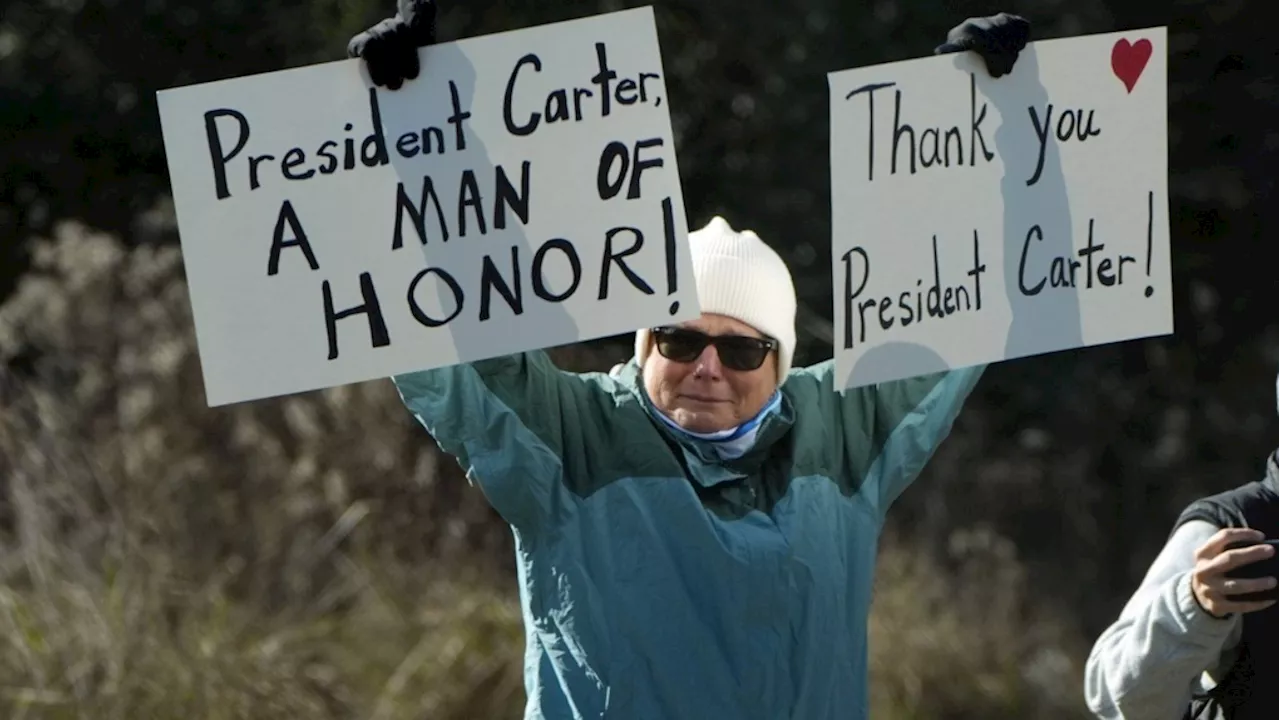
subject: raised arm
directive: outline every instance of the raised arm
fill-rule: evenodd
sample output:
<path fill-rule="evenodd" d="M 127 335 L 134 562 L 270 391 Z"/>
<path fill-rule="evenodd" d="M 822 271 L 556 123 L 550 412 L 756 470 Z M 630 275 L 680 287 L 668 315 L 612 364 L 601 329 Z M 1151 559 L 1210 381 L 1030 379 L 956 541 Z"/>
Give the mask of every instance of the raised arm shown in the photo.
<path fill-rule="evenodd" d="M 1202 609 L 1191 590 L 1197 551 L 1218 532 L 1218 528 L 1202 520 L 1185 523 L 1174 532 L 1118 618 L 1096 641 L 1085 668 L 1085 696 L 1088 707 L 1098 717 L 1107 720 L 1165 720 L 1182 716 L 1203 672 L 1216 666 L 1225 647 L 1233 645 L 1240 632 L 1238 616 L 1217 619 Z"/>
<path fill-rule="evenodd" d="M 985 370 L 986 364 L 880 384 L 863 390 L 860 398 L 849 393 L 843 406 L 847 437 L 856 442 L 865 442 L 864 428 L 868 417 L 872 418 L 871 452 L 868 456 L 872 463 L 868 473 L 872 486 L 867 488 L 882 516 L 919 474 L 949 433 L 957 416 Z"/>
<path fill-rule="evenodd" d="M 536 351 L 437 369 L 401 374 L 392 378 L 406 407 L 446 453 L 455 457 L 467 473 L 468 480 L 482 489 L 491 505 L 508 522 L 520 530 L 533 531 L 569 497 L 564 492 L 586 492 L 585 486 L 599 471 L 584 448 L 609 441 L 616 401 L 610 390 L 614 382 L 597 374 L 577 375 L 557 369 L 544 352 Z"/>
<path fill-rule="evenodd" d="M 955 419 L 987 366 L 981 365 L 837 392 L 834 385 L 834 359 L 794 371 L 788 383 L 799 404 L 812 408 L 825 422 L 826 455 L 838 454 L 832 461 L 851 487 L 873 507 L 881 519 L 895 500 L 915 479 L 949 433 Z"/>

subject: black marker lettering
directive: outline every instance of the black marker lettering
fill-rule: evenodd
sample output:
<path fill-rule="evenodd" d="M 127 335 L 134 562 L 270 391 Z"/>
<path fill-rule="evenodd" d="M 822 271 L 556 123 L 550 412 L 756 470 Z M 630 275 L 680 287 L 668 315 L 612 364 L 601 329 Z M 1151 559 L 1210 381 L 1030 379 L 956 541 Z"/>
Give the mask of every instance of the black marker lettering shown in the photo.
<path fill-rule="evenodd" d="M 585 97 L 589 98 L 593 96 L 592 90 L 585 88 L 576 87 L 573 89 L 574 95 L 574 115 L 575 121 L 581 121 L 584 117 L 582 109 L 582 99 Z"/>
<path fill-rule="evenodd" d="M 641 103 L 648 103 L 648 97 L 646 83 L 648 79 L 658 80 L 660 76 L 654 73 L 642 72 L 639 77 L 640 91 L 640 99 Z M 660 102 L 660 98 L 655 97 L 655 108 Z"/>
<path fill-rule="evenodd" d="M 1065 141 L 1070 139 L 1075 129 L 1075 116 L 1072 111 L 1068 110 L 1060 114 L 1058 118 L 1056 135 L 1059 141 Z"/>
<path fill-rule="evenodd" d="M 908 302 L 911 296 L 910 291 L 903 291 L 899 297 L 899 307 L 902 311 L 900 322 L 901 326 L 905 327 L 910 325 L 915 319 L 911 306 Z"/>
<path fill-rule="evenodd" d="M 874 91 L 881 89 L 896 86 L 893 82 L 864 85 L 849 92 L 846 96 L 846 101 L 851 99 L 856 95 L 866 93 L 868 101 L 868 153 L 867 157 L 868 181 L 872 181 L 874 177 L 874 155 L 875 141 L 874 122 L 875 118 L 874 103 Z"/>
<path fill-rule="evenodd" d="M 936 233 L 932 238 L 932 258 L 934 274 L 934 283 L 927 292 L 927 302 L 928 312 L 931 317 L 944 317 L 942 290 Z"/>
<path fill-rule="evenodd" d="M 344 146 L 343 166 L 344 170 L 349 170 L 354 169 L 356 165 L 355 144 L 353 138 L 348 137 L 344 139 L 343 148 Z M 345 123 L 344 130 L 350 132 L 353 128 L 352 123 Z"/>
<path fill-rule="evenodd" d="M 618 83 L 615 92 L 615 100 L 623 105 L 629 105 L 633 104 L 639 99 L 636 93 L 637 89 L 637 82 L 629 78 L 625 78 Z"/>
<path fill-rule="evenodd" d="M 920 148 L 920 162 L 922 167 L 928 168 L 935 164 L 941 164 L 940 149 L 940 131 L 935 128 L 927 128 L 921 133 Z"/>
<path fill-rule="evenodd" d="M 643 245 L 644 239 L 643 234 L 639 229 L 631 227 L 616 227 L 609 230 L 606 234 L 605 252 L 603 257 L 598 299 L 603 300 L 608 299 L 609 279 L 612 265 L 616 264 L 634 287 L 650 296 L 655 291 L 625 263 L 624 258 L 634 254 L 640 250 Z M 620 251 L 615 251 L 613 245 L 614 237 L 623 232 L 630 232 L 634 241 L 627 249 Z"/>
<path fill-rule="evenodd" d="M 938 237 L 932 237 L 932 268 L 933 282 L 925 289 L 924 279 L 917 279 L 914 301 L 910 290 L 877 297 L 862 297 L 870 279 L 871 265 L 867 251 L 860 247 L 852 248 L 841 257 L 845 267 L 844 280 L 844 349 L 850 349 L 857 343 L 866 343 L 868 331 L 878 325 L 880 331 L 889 331 L 896 323 L 904 327 L 930 318 L 945 319 L 957 313 L 981 311 L 981 276 L 988 268 L 981 262 L 980 239 L 975 229 L 973 243 L 973 266 L 964 274 L 973 279 L 971 288 L 968 283 L 943 284 Z M 854 254 L 861 257 L 860 275 L 854 271 Z"/>
<path fill-rule="evenodd" d="M 422 136 L 423 154 L 443 154 L 445 151 L 445 146 L 444 133 L 442 129 L 437 127 L 428 127 L 423 129 Z M 459 136 L 463 138 L 462 142 L 465 143 L 465 136 Z M 432 149 L 434 143 L 435 150 Z"/>
<path fill-rule="evenodd" d="M 415 320 L 424 326 L 430 328 L 440 327 L 447 324 L 461 313 L 464 303 L 464 295 L 460 286 L 452 276 L 441 268 L 429 267 L 418 272 L 410 283 L 407 295 L 407 300 L 411 313 Z M 437 320 L 427 315 L 421 308 L 416 299 L 416 291 L 418 284 L 429 274 L 435 274 L 450 288 L 455 300 L 455 310 L 443 319 Z"/>
<path fill-rule="evenodd" d="M 1076 281 L 1076 273 L 1080 267 L 1080 263 L 1073 258 L 1055 257 L 1050 264 L 1050 288 L 1075 287 Z"/>
<path fill-rule="evenodd" d="M 1043 232 L 1038 224 L 1032 226 L 1026 235 L 1019 262 L 1018 277 L 1019 289 L 1022 294 L 1027 297 L 1038 295 L 1043 289 L 1048 279 L 1042 278 L 1039 283 L 1031 287 L 1026 286 L 1026 267 L 1028 254 L 1033 234 L 1038 242 L 1043 240 Z"/>
<path fill-rule="evenodd" d="M 853 315 L 854 301 L 860 296 L 869 279 L 870 269 L 869 255 L 862 247 L 854 247 L 841 256 L 845 266 L 845 280 L 844 284 L 845 306 L 844 350 L 853 348 Z M 863 270 L 861 278 L 856 290 L 850 290 L 853 286 L 853 272 L 852 257 L 856 252 L 863 260 Z M 858 343 L 865 342 L 865 324 L 863 324 Z"/>
<path fill-rule="evenodd" d="M 293 180 L 304 180 L 312 177 L 315 173 L 315 169 L 309 169 L 301 173 L 295 174 L 292 169 L 305 162 L 305 155 L 301 148 L 295 147 L 287 151 L 282 161 L 282 173 L 286 179 Z"/>
<path fill-rule="evenodd" d="M 613 199 L 620 190 L 629 170 L 630 163 L 628 149 L 622 142 L 612 141 L 604 147 L 598 166 L 597 179 L 597 186 L 599 197 L 603 200 Z M 616 160 L 621 161 L 622 165 L 615 181 L 610 180 L 609 176 Z"/>
<path fill-rule="evenodd" d="M 1041 123 L 1034 106 L 1028 106 L 1028 110 L 1039 145 L 1036 167 L 1031 178 L 1026 181 L 1026 186 L 1031 186 L 1038 182 L 1043 168 L 1048 140 L 1049 128 L 1049 118 L 1052 112 L 1052 104 L 1047 105 L 1044 123 Z"/>
<path fill-rule="evenodd" d="M 1077 110 L 1077 123 L 1076 121 L 1077 132 L 1076 139 L 1082 142 L 1085 141 L 1090 137 L 1100 135 L 1100 128 L 1093 128 L 1093 122 L 1095 111 L 1089 109 L 1087 118 L 1082 123 L 1079 119 L 1083 114 L 1083 110 Z"/>
<path fill-rule="evenodd" d="M 1084 109 L 1074 110 L 1068 109 L 1059 111 L 1056 124 L 1056 129 L 1053 133 L 1058 142 L 1067 142 L 1073 139 L 1082 142 L 1093 136 L 1100 135 L 1100 129 L 1094 127 L 1095 110 L 1089 110 L 1086 118 Z M 1034 185 L 1040 177 L 1043 168 L 1053 120 L 1054 108 L 1052 102 L 1045 106 L 1043 121 L 1034 107 L 1029 106 L 1028 110 L 1039 144 L 1037 163 L 1031 178 L 1025 183 L 1029 186 Z"/>
<path fill-rule="evenodd" d="M 867 323 L 866 314 L 867 310 L 876 307 L 877 301 L 873 298 L 869 298 L 858 303 L 858 317 L 861 330 L 861 338 L 865 343 L 865 338 Z"/>
<path fill-rule="evenodd" d="M 944 136 L 944 166 L 948 168 L 952 166 L 952 159 L 951 151 L 952 141 L 954 138 L 956 149 L 956 165 L 963 165 L 963 158 L 964 154 L 962 136 L 959 128 L 954 126 L 947 130 Z"/>
<path fill-rule="evenodd" d="M 1107 287 L 1115 286 L 1116 282 L 1116 278 L 1112 271 L 1112 262 L 1111 258 L 1104 258 L 1099 263 L 1097 270 L 1097 277 L 1100 284 Z"/>
<path fill-rule="evenodd" d="M 463 152 L 466 148 L 466 142 L 462 124 L 466 120 L 473 116 L 471 112 L 462 110 L 458 88 L 454 81 L 450 79 L 449 83 L 453 113 L 446 121 L 455 127 L 455 149 Z M 443 132 L 437 128 L 436 130 L 441 136 L 440 140 L 441 144 L 440 150 L 443 154 Z"/>
<path fill-rule="evenodd" d="M 336 321 L 354 315 L 363 313 L 368 316 L 371 346 L 375 348 L 389 346 L 390 340 L 370 273 L 361 272 L 359 279 L 363 303 L 339 312 L 335 312 L 330 281 L 324 280 L 322 284 L 322 292 L 326 326 L 328 338 L 328 360 L 335 360 L 339 354 L 337 344 Z"/>
<path fill-rule="evenodd" d="M 1085 259 L 1086 277 L 1086 289 L 1093 288 L 1093 255 L 1104 248 L 1105 244 L 1094 244 L 1094 219 L 1090 218 L 1088 222 L 1088 226 L 1086 246 L 1080 249 L 1077 254 L 1081 257 Z M 1071 286 L 1075 288 L 1075 279 L 1073 274 Z"/>
<path fill-rule="evenodd" d="M 891 174 L 896 174 L 897 170 L 898 150 L 900 140 L 903 133 L 909 134 L 910 139 L 908 144 L 910 155 L 910 174 L 915 174 L 917 161 L 914 129 L 908 124 L 900 124 L 902 91 L 895 89 L 894 125 L 893 138 L 891 153 Z"/>
<path fill-rule="evenodd" d="M 461 175 L 458 208 L 458 237 L 465 237 L 467 233 L 466 222 L 466 208 L 471 207 L 475 216 L 480 233 L 483 234 L 487 232 L 485 224 L 481 193 L 478 187 L 474 173 L 471 169 L 465 169 Z"/>
<path fill-rule="evenodd" d="M 510 74 L 504 95 L 503 108 L 504 123 L 508 132 L 516 136 L 526 136 L 532 134 L 537 128 L 541 118 L 540 114 L 536 112 L 531 113 L 527 122 L 523 125 L 515 125 L 512 114 L 512 104 L 516 80 L 521 67 L 527 64 L 532 65 L 535 72 L 540 72 L 542 68 L 541 62 L 537 55 L 531 53 L 521 57 Z"/>
<path fill-rule="evenodd" d="M 545 110 L 545 117 L 548 124 L 554 123 L 560 121 L 567 121 L 571 120 L 567 90 L 562 87 L 548 94 L 546 101 Z"/>
<path fill-rule="evenodd" d="M 1093 123 L 1095 111 L 1089 109 L 1087 119 L 1083 109 L 1072 110 L 1068 109 L 1059 116 L 1056 135 L 1059 141 L 1065 142 L 1074 139 L 1080 142 L 1084 142 L 1090 137 L 1100 135 L 1100 129 L 1094 128 Z"/>
<path fill-rule="evenodd" d="M 420 202 L 415 206 L 405 191 L 403 182 L 397 183 L 396 209 L 396 217 L 393 234 L 392 250 L 400 249 L 403 241 L 403 215 L 407 212 L 423 246 L 427 243 L 427 234 L 425 228 L 425 214 L 428 201 L 432 201 L 435 207 L 441 241 L 447 242 L 449 235 L 439 198 L 435 191 L 433 182 L 430 176 L 424 176 Z"/>
<path fill-rule="evenodd" d="M 600 87 L 601 107 L 601 117 L 608 117 L 610 113 L 610 82 L 617 78 L 617 73 L 608 67 L 605 43 L 597 42 L 595 46 L 598 61 L 599 71 L 590 81 Z"/>
<path fill-rule="evenodd" d="M 329 148 L 337 148 L 337 142 L 329 140 L 321 144 L 317 152 L 317 154 L 327 159 L 327 163 L 319 168 L 319 172 L 326 175 L 333 174 L 337 169 L 339 162 L 337 157 L 328 151 Z"/>
<path fill-rule="evenodd" d="M 643 170 L 664 165 L 664 161 L 661 157 L 641 160 L 639 152 L 643 149 L 663 146 L 663 138 L 652 138 L 636 142 L 634 149 L 631 178 L 627 195 L 627 199 L 636 199 L 641 196 L 640 177 Z"/>
<path fill-rule="evenodd" d="M 512 282 L 510 286 L 493 263 L 491 256 L 486 254 L 483 259 L 483 265 L 481 275 L 481 295 L 479 315 L 479 321 L 488 321 L 491 316 L 490 310 L 492 291 L 495 287 L 505 300 L 515 316 L 523 314 L 523 307 L 518 256 L 518 245 L 510 247 Z"/>
<path fill-rule="evenodd" d="M 979 234 L 976 228 L 973 235 L 974 263 L 973 268 L 965 273 L 973 277 L 974 287 L 974 311 L 980 311 L 982 307 L 981 296 L 980 275 L 987 270 L 986 265 L 980 262 Z"/>
<path fill-rule="evenodd" d="M 665 197 L 662 202 L 664 222 L 665 249 L 667 284 L 667 294 L 672 296 L 677 290 L 677 260 L 676 233 L 673 203 L 671 197 Z M 675 315 L 679 308 L 679 301 L 673 301 L 669 308 L 669 314 Z"/>
<path fill-rule="evenodd" d="M 1132 256 L 1100 257 L 1106 245 L 1095 241 L 1095 219 L 1089 218 L 1085 245 L 1072 254 L 1050 258 L 1048 273 L 1035 286 L 1027 287 L 1026 276 L 1027 258 L 1032 235 L 1038 240 L 1044 240 L 1042 230 L 1038 225 L 1031 228 L 1024 243 L 1019 269 L 1019 288 L 1024 295 L 1032 296 L 1040 293 L 1046 284 L 1052 289 L 1092 289 L 1096 286 L 1111 287 L 1122 285 L 1124 281 L 1123 270 L 1126 263 L 1137 262 Z M 1082 272 L 1084 276 L 1084 282 L 1079 281 Z"/>
<path fill-rule="evenodd" d="M 250 127 L 246 117 L 237 110 L 226 108 L 208 111 L 204 115 L 207 140 L 215 183 L 216 197 L 220 200 L 230 196 L 226 176 L 226 167 L 228 162 L 244 149 L 250 136 Z M 237 138 L 233 148 L 224 154 L 221 138 L 218 132 L 216 121 L 221 117 L 229 117 L 235 120 L 237 125 Z"/>
<path fill-rule="evenodd" d="M 1149 279 L 1151 274 L 1152 251 L 1154 220 L 1154 204 L 1153 206 L 1154 195 L 1153 191 L 1149 191 L 1147 200 L 1148 218 L 1146 253 L 1146 274 Z M 1155 291 L 1153 285 L 1148 285 L 1144 291 L 1144 297 L 1151 297 Z M 1122 282 L 1123 273 L 1123 269 L 1125 258 L 1122 257 L 1120 263 L 1120 277 Z"/>
<path fill-rule="evenodd" d="M 408 159 L 421 154 L 441 154 L 445 153 L 443 130 L 437 127 L 427 127 L 417 131 L 404 132 L 396 141 L 396 151 L 402 157 Z M 465 144 L 465 138 L 459 129 L 458 140 Z M 469 112 L 465 115 L 469 118 Z M 435 150 L 431 149 L 434 144 Z"/>
<path fill-rule="evenodd" d="M 257 189 L 260 185 L 258 171 L 258 167 L 260 163 L 270 160 L 274 160 L 274 156 L 269 154 L 250 156 L 249 161 L 250 189 Z"/>
<path fill-rule="evenodd" d="M 397 139 L 396 146 L 397 151 L 401 157 L 408 159 L 416 156 L 419 152 L 419 135 L 415 132 L 406 132 Z"/>
<path fill-rule="evenodd" d="M 495 190 L 496 198 L 493 219 L 493 227 L 498 230 L 507 228 L 507 208 L 512 209 L 523 225 L 527 225 L 529 221 L 529 203 L 531 163 L 527 160 L 522 162 L 521 171 L 521 184 L 518 194 L 508 178 L 505 169 L 500 165 L 496 166 Z"/>
<path fill-rule="evenodd" d="M 582 275 L 582 269 L 580 260 L 576 251 L 570 242 L 561 238 L 554 238 L 546 242 L 536 251 L 532 263 L 531 279 L 534 295 L 548 302 L 562 302 L 573 294 L 579 286 Z M 543 266 L 547 253 L 552 250 L 558 250 L 567 258 L 571 268 L 572 280 L 568 288 L 560 293 L 554 293 L 547 288 Z"/>
<path fill-rule="evenodd" d="M 389 165 L 391 150 L 382 120 L 379 96 L 376 87 L 367 89 L 371 130 L 362 138 L 352 136 L 353 122 L 343 124 L 344 135 L 341 140 L 326 139 L 317 146 L 313 154 L 320 159 L 319 163 L 311 162 L 304 147 L 291 147 L 281 153 L 270 152 L 250 154 L 245 152 L 251 133 L 248 121 L 241 112 L 231 109 L 217 109 L 206 112 L 204 118 L 216 194 L 220 200 L 231 196 L 227 172 L 232 159 L 243 156 L 247 161 L 248 189 L 252 191 L 269 184 L 272 179 L 265 174 L 264 165 L 275 166 L 278 159 L 280 176 L 285 180 L 293 182 L 310 179 L 318 174 L 331 175 L 338 171 Z M 424 154 L 445 152 L 444 131 L 437 127 L 427 127 L 418 132 L 403 132 L 395 141 L 393 150 L 405 159 Z M 457 84 L 450 81 L 453 112 L 448 121 L 454 128 L 456 150 L 466 151 L 465 121 L 471 117 L 471 112 L 463 109 Z M 225 122 L 220 128 L 218 120 L 228 118 L 234 121 L 236 131 L 233 146 L 228 149 Z"/>
<path fill-rule="evenodd" d="M 285 247 L 297 246 L 301 249 L 312 271 L 319 269 L 315 256 L 304 231 L 290 201 L 286 199 L 282 204 L 274 230 L 272 244 L 270 248 L 267 275 L 272 276 L 278 274 L 280 254 Z M 286 241 L 285 236 L 286 225 L 293 236 Z"/>
<path fill-rule="evenodd" d="M 389 160 L 384 131 L 382 125 L 381 117 L 376 88 L 371 86 L 368 90 L 372 133 L 364 139 L 361 145 L 361 160 L 366 167 L 370 167 L 389 164 Z M 371 146 L 374 149 L 371 156 L 370 152 Z"/>
<path fill-rule="evenodd" d="M 987 105 L 984 101 L 980 114 L 976 108 L 976 76 L 970 72 L 971 88 L 971 132 L 970 163 L 972 167 L 976 162 L 976 150 L 979 142 L 981 145 L 984 158 L 989 162 L 994 158 L 994 153 L 988 150 L 980 125 L 987 115 Z"/>

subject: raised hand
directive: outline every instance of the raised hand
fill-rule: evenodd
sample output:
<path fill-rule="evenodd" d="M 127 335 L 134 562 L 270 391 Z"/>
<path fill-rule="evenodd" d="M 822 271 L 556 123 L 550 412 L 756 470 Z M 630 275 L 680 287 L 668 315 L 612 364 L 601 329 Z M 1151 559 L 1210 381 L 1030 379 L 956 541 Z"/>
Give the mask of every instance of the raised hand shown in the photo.
<path fill-rule="evenodd" d="M 348 57 L 365 59 L 373 84 L 392 90 L 400 89 L 404 81 L 417 78 L 420 71 L 418 49 L 436 42 L 436 6 L 434 0 L 398 0 L 396 15 L 382 21 L 350 38 L 347 49 Z"/>
<path fill-rule="evenodd" d="M 998 78 L 1011 72 L 1021 51 L 1030 39 L 1030 24 L 1028 20 L 1016 15 L 1002 12 L 992 16 L 968 19 L 950 30 L 945 43 L 935 48 L 934 53 L 941 54 L 973 50 L 983 58 L 990 76 Z"/>

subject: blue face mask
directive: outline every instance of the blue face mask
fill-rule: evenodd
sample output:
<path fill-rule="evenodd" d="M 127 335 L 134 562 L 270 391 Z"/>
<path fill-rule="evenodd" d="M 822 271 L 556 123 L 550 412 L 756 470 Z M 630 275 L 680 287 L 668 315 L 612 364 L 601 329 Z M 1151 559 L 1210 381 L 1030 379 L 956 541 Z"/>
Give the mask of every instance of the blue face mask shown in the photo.
<path fill-rule="evenodd" d="M 710 433 L 699 433 L 688 430 L 680 426 L 651 404 L 647 396 L 645 398 L 647 409 L 657 418 L 682 435 L 707 444 L 723 459 L 730 459 L 740 457 L 750 449 L 754 442 L 758 431 L 765 418 L 774 413 L 780 408 L 782 397 L 780 391 L 775 391 L 771 398 L 755 416 L 734 428 Z"/>

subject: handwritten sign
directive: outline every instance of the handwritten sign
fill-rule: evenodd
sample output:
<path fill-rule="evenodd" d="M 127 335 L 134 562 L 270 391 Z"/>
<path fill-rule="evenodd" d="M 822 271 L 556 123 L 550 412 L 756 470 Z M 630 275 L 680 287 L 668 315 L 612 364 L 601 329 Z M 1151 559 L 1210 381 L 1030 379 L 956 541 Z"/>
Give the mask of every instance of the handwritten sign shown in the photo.
<path fill-rule="evenodd" d="M 947 55 L 830 73 L 834 308 L 836 373 L 848 388 L 959 367 L 1172 333 L 1167 184 L 1166 59 L 1165 29 L 1154 29 L 1042 41 L 1027 46 L 1010 75 L 992 79 L 975 52 Z"/>
<path fill-rule="evenodd" d="M 433 46 L 419 52 L 424 72 L 395 92 L 372 86 L 362 61 L 346 60 L 161 91 L 158 102 L 209 406 L 317 389 L 627 332 L 652 324 L 679 321 L 699 315 L 658 41 L 651 8 L 641 8 Z"/>

